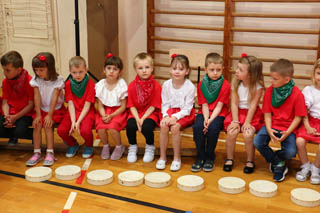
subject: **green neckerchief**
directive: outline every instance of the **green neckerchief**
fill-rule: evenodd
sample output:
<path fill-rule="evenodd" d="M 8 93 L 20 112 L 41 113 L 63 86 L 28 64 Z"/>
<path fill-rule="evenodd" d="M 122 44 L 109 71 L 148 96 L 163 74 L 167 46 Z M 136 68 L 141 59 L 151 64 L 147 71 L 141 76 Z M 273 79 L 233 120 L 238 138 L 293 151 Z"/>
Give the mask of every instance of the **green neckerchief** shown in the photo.
<path fill-rule="evenodd" d="M 272 106 L 277 108 L 280 107 L 291 94 L 292 92 L 292 90 L 295 84 L 293 80 L 289 80 L 291 81 L 281 87 L 277 88 L 273 88 L 272 95 Z"/>
<path fill-rule="evenodd" d="M 207 74 L 206 74 L 203 79 L 201 86 L 201 90 L 205 98 L 209 104 L 215 101 L 217 98 L 219 94 L 221 88 L 224 81 L 224 78 L 221 74 L 221 77 L 219 79 L 215 80 L 211 80 L 208 76 Z"/>
<path fill-rule="evenodd" d="M 81 98 L 85 92 L 85 91 L 89 78 L 87 74 L 84 79 L 80 82 L 75 81 L 72 77 L 71 75 L 69 79 L 71 84 L 71 89 L 74 94 L 79 98 Z"/>

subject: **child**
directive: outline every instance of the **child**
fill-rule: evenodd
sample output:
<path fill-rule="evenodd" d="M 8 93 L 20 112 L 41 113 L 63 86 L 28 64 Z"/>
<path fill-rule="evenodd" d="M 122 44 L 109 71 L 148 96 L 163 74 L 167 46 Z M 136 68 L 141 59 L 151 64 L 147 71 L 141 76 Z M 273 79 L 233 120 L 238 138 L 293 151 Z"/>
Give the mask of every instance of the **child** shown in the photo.
<path fill-rule="evenodd" d="M 127 107 L 130 111 L 126 128 L 126 133 L 130 144 L 128 152 L 127 160 L 132 163 L 137 161 L 137 156 L 138 148 L 136 138 L 136 132 L 137 130 L 143 134 L 146 140 L 146 144 L 143 162 L 151 162 L 154 158 L 154 128 L 159 124 L 161 101 L 161 85 L 155 80 L 154 80 L 152 75 L 153 71 L 153 59 L 148 53 L 139 53 L 134 59 L 134 68 L 137 74 L 136 78 L 128 85 L 128 100 Z"/>
<path fill-rule="evenodd" d="M 68 146 L 66 154 L 66 157 L 73 157 L 76 153 L 79 148 L 79 145 L 75 138 L 71 134 L 76 130 L 84 138 L 85 142 L 85 146 L 82 155 L 83 158 L 90 158 L 93 154 L 93 135 L 92 130 L 94 126 L 95 118 L 95 111 L 94 107 L 95 97 L 95 83 L 91 80 L 87 74 L 87 68 L 85 60 L 80 56 L 76 56 L 71 58 L 69 62 L 69 67 L 71 75 L 65 84 L 65 99 L 68 104 L 68 108 L 69 112 L 62 121 L 57 130 L 58 134 L 65 142 Z"/>
<path fill-rule="evenodd" d="M 236 70 L 235 77 L 233 81 L 231 99 L 231 111 L 226 118 L 224 123 L 227 134 L 226 142 L 227 158 L 224 165 L 223 170 L 227 172 L 232 171 L 236 139 L 239 132 L 242 132 L 245 143 L 245 147 L 247 154 L 247 162 L 242 172 L 249 174 L 254 172 L 255 167 L 254 158 L 255 150 L 253 144 L 253 136 L 263 125 L 263 114 L 259 106 L 259 102 L 264 89 L 264 83 L 262 71 L 262 64 L 255 56 L 248 56 L 244 53 L 241 57 Z"/>
<path fill-rule="evenodd" d="M 298 151 L 298 154 L 302 164 L 301 169 L 296 175 L 296 179 L 299 181 L 306 181 L 311 172 L 310 180 L 311 184 L 320 184 L 320 174 L 319 176 L 320 168 L 320 108 L 320 58 L 315 62 L 314 71 L 312 74 L 312 81 L 314 85 L 305 87 L 302 92 L 304 95 L 305 101 L 309 114 L 309 115 L 304 117 L 303 121 L 304 125 L 301 125 L 297 133 L 297 138 L 296 142 Z M 318 151 L 314 162 L 312 165 L 308 160 L 306 145 L 306 141 L 312 141 L 318 143 Z"/>
<path fill-rule="evenodd" d="M 66 110 L 64 106 L 64 97 L 62 89 L 64 88 L 64 79 L 57 74 L 55 67 L 55 60 L 53 55 L 48 52 L 43 52 L 36 55 L 32 60 L 32 65 L 35 75 L 30 82 L 30 84 L 34 89 L 34 100 L 36 115 L 33 121 L 34 130 L 33 131 L 34 153 L 32 157 L 26 162 L 26 166 L 35 166 L 41 159 L 42 128 L 44 129 L 47 142 L 47 151 L 45 159 L 43 163 L 44 166 L 49 166 L 53 165 L 55 160 L 54 155 L 54 134 L 52 126 L 56 123 L 59 123 L 65 115 Z"/>
<path fill-rule="evenodd" d="M 223 130 L 223 122 L 228 112 L 228 108 L 230 92 L 230 83 L 222 77 L 223 65 L 223 59 L 218 53 L 210 53 L 206 56 L 205 63 L 205 70 L 206 74 L 203 79 L 198 85 L 197 91 L 198 97 L 198 103 L 201 107 L 198 112 L 195 123 L 193 126 L 194 139 L 196 144 L 197 152 L 197 161 L 191 166 L 191 171 L 198 172 L 203 168 L 204 171 L 213 171 L 213 163 L 215 159 L 215 149 L 218 139 L 220 131 Z"/>
<path fill-rule="evenodd" d="M 168 132 L 171 131 L 172 135 L 172 140 L 174 152 L 174 157 L 170 169 L 172 171 L 178 171 L 181 166 L 180 145 L 181 141 L 180 130 L 194 123 L 195 113 L 193 106 L 194 102 L 195 88 L 192 82 L 187 78 L 190 72 L 189 61 L 186 56 L 173 54 L 171 57 L 171 66 L 170 70 L 171 78 L 163 83 L 163 87 L 161 95 L 162 101 L 161 111 L 163 116 L 160 125 L 160 158 L 156 164 L 156 169 L 165 169 L 166 163 L 166 153 L 168 142 Z"/>
<path fill-rule="evenodd" d="M 34 92 L 32 88 L 29 83 L 32 77 L 28 73 L 23 67 L 23 60 L 21 56 L 18 52 L 14 51 L 10 51 L 5 54 L 1 57 L 1 63 L 5 77 L 2 84 L 2 95 L 3 93 L 2 102 L 2 108 L 3 114 L 0 118 L 0 138 L 9 138 L 9 142 L 8 145 L 16 145 L 18 141 L 18 138 L 31 139 L 33 134 L 33 129 L 29 128 L 32 124 L 32 118 L 34 103 Z"/>
<path fill-rule="evenodd" d="M 280 59 L 271 65 L 270 70 L 270 74 L 272 86 L 266 89 L 263 102 L 262 110 L 264 114 L 265 122 L 265 126 L 263 126 L 257 134 L 254 140 L 254 145 L 270 165 L 270 169 L 274 174 L 273 179 L 278 182 L 283 181 L 288 170 L 285 161 L 295 157 L 296 153 L 296 134 L 295 130 L 299 124 L 303 116 L 307 115 L 304 97 L 298 87 L 296 87 L 292 78 L 294 72 L 293 63 L 286 59 Z M 274 142 L 281 142 L 281 149 L 275 152 L 269 147 L 270 138 Z"/>
<path fill-rule="evenodd" d="M 110 156 L 107 131 L 108 130 L 116 144 L 115 148 L 111 156 L 111 160 L 119 160 L 124 152 L 125 148 L 121 143 L 121 138 L 120 131 L 126 126 L 127 114 L 126 108 L 128 92 L 128 88 L 126 83 L 120 76 L 122 72 L 123 66 L 122 60 L 120 58 L 109 53 L 105 61 L 104 66 L 104 71 L 106 78 L 101 80 L 97 83 L 95 87 L 96 91 L 96 95 L 98 102 L 98 109 L 99 113 L 97 113 L 96 118 L 96 129 L 100 138 L 104 145 L 101 154 L 101 159 L 108 159 Z"/>

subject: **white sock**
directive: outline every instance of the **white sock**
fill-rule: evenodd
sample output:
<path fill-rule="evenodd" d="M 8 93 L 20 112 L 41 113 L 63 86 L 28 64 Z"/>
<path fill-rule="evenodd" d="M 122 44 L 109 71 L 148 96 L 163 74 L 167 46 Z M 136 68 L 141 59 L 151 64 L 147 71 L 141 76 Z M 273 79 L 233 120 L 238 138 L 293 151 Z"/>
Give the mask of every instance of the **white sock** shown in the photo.
<path fill-rule="evenodd" d="M 41 149 L 34 149 L 34 153 L 41 153 Z"/>
<path fill-rule="evenodd" d="M 108 147 L 110 145 L 108 144 L 104 144 L 103 147 Z"/>
<path fill-rule="evenodd" d="M 49 152 L 54 153 L 54 150 L 52 149 L 47 149 L 47 154 Z"/>
<path fill-rule="evenodd" d="M 121 148 L 123 146 L 121 145 L 116 145 L 116 147 Z"/>

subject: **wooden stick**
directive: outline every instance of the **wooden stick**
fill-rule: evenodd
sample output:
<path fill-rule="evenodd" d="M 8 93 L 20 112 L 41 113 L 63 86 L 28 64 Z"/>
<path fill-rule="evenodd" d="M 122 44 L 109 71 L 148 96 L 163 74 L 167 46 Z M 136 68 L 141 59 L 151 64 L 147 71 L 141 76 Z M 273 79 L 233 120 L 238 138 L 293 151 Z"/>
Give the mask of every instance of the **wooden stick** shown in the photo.
<path fill-rule="evenodd" d="M 319 0 L 233 0 L 233 2 L 256 2 L 273 3 L 313 3 L 311 2 L 319 3 Z"/>
<path fill-rule="evenodd" d="M 293 30 L 287 29 L 289 30 L 273 29 L 264 29 L 242 28 L 238 28 L 234 27 L 230 30 L 237 32 L 253 32 L 270 33 L 280 33 L 297 34 L 317 34 L 320 32 L 316 30 Z"/>
<path fill-rule="evenodd" d="M 147 51 L 154 59 L 154 53 L 150 50 L 155 48 L 155 41 L 150 38 L 155 35 L 155 29 L 152 25 L 153 22 L 154 24 L 155 17 L 154 13 L 151 13 L 151 12 L 155 7 L 154 0 L 147 0 Z"/>
<path fill-rule="evenodd" d="M 166 37 L 152 36 L 151 39 L 154 40 L 170 41 L 174 42 L 178 42 L 193 43 L 209 44 L 218 45 L 223 45 L 223 42 L 217 41 L 208 41 L 200 40 L 184 39 L 168 38 Z"/>
<path fill-rule="evenodd" d="M 266 44 L 252 43 L 238 42 L 232 41 L 231 44 L 235 46 L 244 46 L 259 47 L 276 48 L 296 49 L 312 50 L 316 50 L 319 48 L 316 46 L 309 46 L 293 45 L 289 45 L 271 44 Z"/>
<path fill-rule="evenodd" d="M 293 75 L 293 79 L 298 79 L 307 80 L 311 80 L 311 77 L 310 76 L 300 75 Z M 263 73 L 263 76 L 270 76 L 270 73 Z M 233 74 L 236 72 L 233 70 L 228 71 Z"/>
<path fill-rule="evenodd" d="M 152 8 L 151 13 L 158 14 L 165 14 L 182 15 L 191 15 L 208 16 L 224 16 L 224 12 L 201 12 L 185 11 L 175 11 L 157 10 L 153 9 Z"/>
<path fill-rule="evenodd" d="M 171 28 L 188 29 L 202 30 L 219 31 L 224 31 L 224 28 L 222 27 L 212 27 L 198 26 L 184 25 L 180 25 L 164 24 L 156 23 L 152 23 L 152 26 L 155 27 Z"/>
<path fill-rule="evenodd" d="M 237 12 L 233 13 L 232 12 L 232 16 L 237 17 L 247 17 L 264 18 L 293 18 L 298 19 L 296 18 L 307 19 L 319 19 L 320 17 L 320 15 L 310 14 L 277 14 L 259 13 L 235 13 Z"/>
<path fill-rule="evenodd" d="M 294 60 L 290 60 L 292 63 L 297 64 L 312 65 L 315 63 L 312 61 L 308 61 Z M 278 59 L 262 58 L 257 58 L 263 62 L 274 62 L 278 60 Z M 231 56 L 231 59 L 235 60 L 239 60 L 240 58 L 241 57 Z"/>

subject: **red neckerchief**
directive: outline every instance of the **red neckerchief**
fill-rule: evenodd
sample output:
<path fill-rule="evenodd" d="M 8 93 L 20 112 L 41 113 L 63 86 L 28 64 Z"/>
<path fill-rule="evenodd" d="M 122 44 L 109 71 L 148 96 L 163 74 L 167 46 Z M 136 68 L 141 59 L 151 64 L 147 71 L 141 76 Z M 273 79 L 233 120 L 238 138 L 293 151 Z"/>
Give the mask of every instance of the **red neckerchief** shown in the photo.
<path fill-rule="evenodd" d="M 154 89 L 154 81 L 153 76 L 146 80 L 141 80 L 137 75 L 135 79 L 135 84 L 137 96 L 138 102 L 139 105 L 143 107 L 147 105 L 149 102 L 149 101 Z"/>
<path fill-rule="evenodd" d="M 10 80 L 11 79 L 7 79 L 8 85 L 10 86 L 12 93 L 11 95 L 14 97 L 19 97 L 24 94 L 25 94 L 26 87 L 25 86 L 28 79 L 27 77 L 28 75 L 27 71 L 23 69 L 19 76 L 17 78 Z"/>

